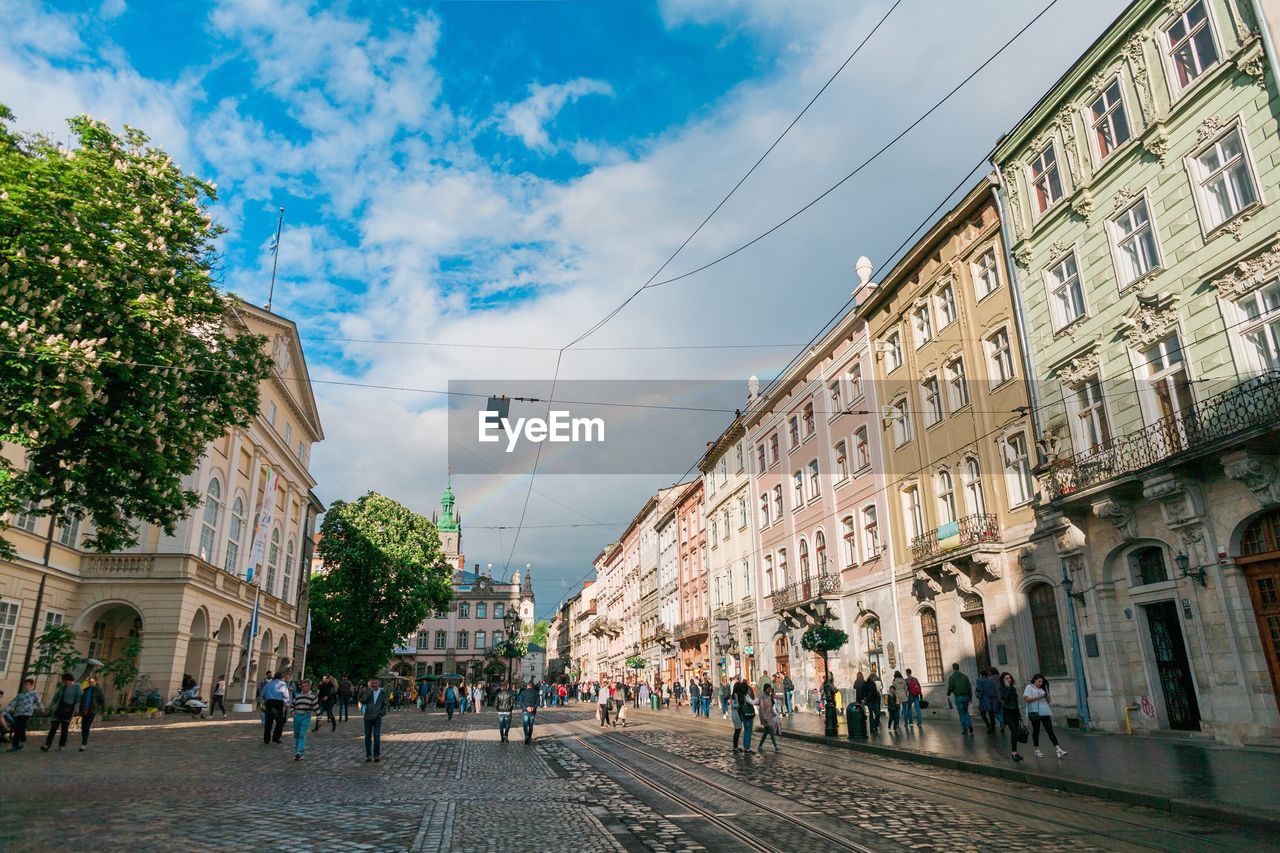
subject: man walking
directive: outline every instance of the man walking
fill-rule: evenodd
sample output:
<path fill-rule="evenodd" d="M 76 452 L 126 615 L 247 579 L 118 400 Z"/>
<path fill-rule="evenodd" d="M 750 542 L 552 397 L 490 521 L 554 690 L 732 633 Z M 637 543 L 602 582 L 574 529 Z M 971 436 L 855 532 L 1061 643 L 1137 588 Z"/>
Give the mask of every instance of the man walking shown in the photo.
<path fill-rule="evenodd" d="M 336 731 L 336 722 L 333 712 L 333 707 L 336 699 L 338 687 L 330 675 L 324 675 L 321 680 L 317 695 L 320 713 L 316 715 L 316 724 L 315 731 L 318 732 L 323 721 L 321 714 L 327 715 L 332 731 Z"/>
<path fill-rule="evenodd" d="M 701 688 L 700 684 L 696 678 L 691 678 L 689 682 L 688 693 L 689 702 L 692 710 L 692 714 L 696 717 L 701 713 Z"/>
<path fill-rule="evenodd" d="M 531 743 L 539 700 L 538 690 L 530 679 L 520 692 L 516 702 L 522 707 L 522 720 L 524 736 L 524 743 L 527 745 Z"/>
<path fill-rule="evenodd" d="M 500 737 L 501 742 L 505 743 L 509 741 L 509 732 L 511 725 L 511 715 L 515 704 L 516 698 L 510 684 L 504 684 L 495 696 L 495 707 L 497 712 Z"/>
<path fill-rule="evenodd" d="M 354 691 L 353 684 L 345 674 L 341 678 L 338 689 L 338 696 L 339 718 L 342 721 L 348 721 L 349 717 L 349 705 L 352 699 Z"/>
<path fill-rule="evenodd" d="M 97 713 L 105 710 L 105 697 L 94 676 L 90 676 L 83 690 L 80 705 L 81 727 L 81 744 L 78 751 L 86 751 L 92 725 Z"/>
<path fill-rule="evenodd" d="M 700 688 L 701 710 L 702 716 L 709 719 L 710 709 L 712 698 L 713 687 L 708 675 L 704 674 L 702 678 Z"/>
<path fill-rule="evenodd" d="M 968 711 L 968 707 L 972 697 L 972 687 L 969 678 L 961 672 L 959 663 L 953 663 L 952 667 L 953 671 L 949 677 L 946 694 L 953 699 L 961 726 L 963 734 L 973 735 L 972 719 Z"/>
<path fill-rule="evenodd" d="M 44 706 L 35 688 L 35 677 L 27 677 L 22 684 L 22 688 L 9 704 L 6 710 L 13 718 L 13 744 L 10 751 L 17 751 L 23 748 L 27 739 L 27 730 L 30 719 L 38 711 L 44 711 Z"/>
<path fill-rule="evenodd" d="M 211 702 L 208 712 L 211 719 L 214 708 L 221 709 L 222 719 L 226 719 L 225 697 L 227 686 L 226 675 L 224 674 L 219 676 L 214 686 L 211 697 Z"/>
<path fill-rule="evenodd" d="M 264 744 L 274 743 L 279 745 L 282 736 L 286 713 L 285 709 L 290 697 L 289 689 L 278 673 L 274 673 L 263 686 L 261 691 L 264 705 Z"/>
<path fill-rule="evenodd" d="M 785 702 L 785 715 L 789 717 L 793 711 L 794 684 L 788 674 L 784 673 L 783 678 L 783 682 Z"/>
<path fill-rule="evenodd" d="M 377 678 L 368 680 L 368 685 L 359 698 L 363 711 L 366 754 L 366 762 L 380 762 L 380 737 L 382 721 L 388 709 L 388 698 L 387 691 L 381 688 L 380 682 Z"/>
<path fill-rule="evenodd" d="M 45 752 L 49 751 L 53 743 L 56 732 L 60 729 L 59 752 L 66 746 L 70 721 L 78 713 L 83 691 L 69 671 L 62 675 L 62 683 L 55 693 L 51 704 L 52 720 L 45 744 L 40 749 Z"/>
<path fill-rule="evenodd" d="M 922 688 L 918 679 L 912 675 L 912 670 L 908 667 L 905 680 L 908 694 L 908 699 L 904 709 L 905 724 L 909 729 L 912 725 L 912 711 L 914 710 L 915 723 L 922 726 L 921 708 Z"/>

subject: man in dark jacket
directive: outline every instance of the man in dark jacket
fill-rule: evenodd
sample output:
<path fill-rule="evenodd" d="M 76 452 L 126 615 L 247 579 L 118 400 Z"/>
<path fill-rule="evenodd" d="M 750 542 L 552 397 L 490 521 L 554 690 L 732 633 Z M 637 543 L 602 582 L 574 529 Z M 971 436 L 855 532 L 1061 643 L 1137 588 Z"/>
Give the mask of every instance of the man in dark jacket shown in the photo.
<path fill-rule="evenodd" d="M 380 762 L 380 737 L 382 721 L 389 707 L 389 698 L 388 691 L 382 687 L 379 679 L 370 679 L 367 688 L 360 694 L 359 701 L 363 708 L 366 754 L 366 761 Z"/>
<path fill-rule="evenodd" d="M 96 677 L 90 675 L 82 692 L 80 701 L 81 731 L 81 744 L 78 751 L 86 751 L 92 725 L 97 713 L 105 711 L 105 699 L 102 689 L 98 686 Z"/>
<path fill-rule="evenodd" d="M 354 691 L 353 684 L 346 675 L 343 675 L 339 683 L 338 690 L 338 694 L 339 720 L 346 721 L 349 719 L 348 712 L 349 705 L 352 699 Z"/>
<path fill-rule="evenodd" d="M 57 690 L 50 705 L 51 717 L 51 724 L 46 741 L 40 750 L 48 752 L 52 745 L 56 734 L 60 728 L 59 750 L 63 749 L 67 743 L 70 720 L 79 712 L 79 707 L 82 697 L 82 691 L 71 673 L 67 672 L 62 675 L 62 683 Z"/>
<path fill-rule="evenodd" d="M 517 696 L 516 703 L 522 708 L 522 722 L 524 734 L 524 743 L 527 745 L 531 743 L 539 699 L 539 691 L 530 680 Z"/>
<path fill-rule="evenodd" d="M 508 742 L 511 723 L 511 715 L 515 705 L 516 698 L 510 684 L 504 684 L 496 695 L 494 703 L 497 712 L 501 742 Z"/>
<path fill-rule="evenodd" d="M 315 731 L 319 731 L 322 720 L 321 714 L 327 714 L 331 727 L 331 731 L 336 730 L 336 723 L 333 711 L 333 707 L 337 698 L 338 686 L 331 676 L 323 675 L 318 689 L 317 696 L 321 713 L 316 715 L 316 726 Z"/>
<path fill-rule="evenodd" d="M 948 680 L 946 695 L 953 699 L 962 729 L 962 734 L 973 735 L 972 719 L 968 711 L 968 707 L 972 697 L 972 685 L 967 675 L 960 671 L 960 663 L 953 663 L 953 671 Z"/>

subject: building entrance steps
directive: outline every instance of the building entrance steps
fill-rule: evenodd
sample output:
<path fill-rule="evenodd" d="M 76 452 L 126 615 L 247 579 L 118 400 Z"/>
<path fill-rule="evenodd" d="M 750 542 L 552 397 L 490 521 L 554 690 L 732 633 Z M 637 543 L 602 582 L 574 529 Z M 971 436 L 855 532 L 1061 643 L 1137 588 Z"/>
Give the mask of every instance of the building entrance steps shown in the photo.
<path fill-rule="evenodd" d="M 1045 757 L 1036 759 L 1031 743 L 1020 746 L 1024 761 L 1012 762 L 1008 733 L 988 735 L 975 715 L 976 735 L 963 736 L 953 712 L 926 717 L 923 727 L 901 727 L 897 734 L 888 731 L 886 715 L 881 717 L 880 731 L 865 741 L 849 741 L 842 715 L 837 738 L 823 736 L 823 719 L 812 713 L 795 714 L 782 720 L 783 736 L 840 748 L 965 771 L 1154 808 L 1280 830 L 1280 751 L 1225 746 L 1216 742 L 1081 732 L 1063 725 L 1054 729 L 1067 756 L 1059 760 L 1043 731 L 1040 745 Z M 637 711 L 632 722 L 661 717 L 682 724 L 728 728 L 731 724 L 714 707 L 711 719 L 693 719 L 687 708 Z"/>

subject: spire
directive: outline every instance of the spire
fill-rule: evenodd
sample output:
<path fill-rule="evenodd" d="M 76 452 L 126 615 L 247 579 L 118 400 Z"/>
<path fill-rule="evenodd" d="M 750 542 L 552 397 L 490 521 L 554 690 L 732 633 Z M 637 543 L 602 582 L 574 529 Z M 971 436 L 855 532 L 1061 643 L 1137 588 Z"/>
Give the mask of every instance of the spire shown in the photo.
<path fill-rule="evenodd" d="M 451 471 L 446 486 L 442 494 L 441 501 L 442 513 L 437 526 L 440 531 L 456 531 L 460 528 L 458 522 L 454 517 L 453 507 L 456 501 L 451 486 Z"/>
<path fill-rule="evenodd" d="M 532 586 L 531 569 L 530 564 L 526 564 L 526 570 L 521 591 L 521 597 L 532 599 L 534 595 Z"/>

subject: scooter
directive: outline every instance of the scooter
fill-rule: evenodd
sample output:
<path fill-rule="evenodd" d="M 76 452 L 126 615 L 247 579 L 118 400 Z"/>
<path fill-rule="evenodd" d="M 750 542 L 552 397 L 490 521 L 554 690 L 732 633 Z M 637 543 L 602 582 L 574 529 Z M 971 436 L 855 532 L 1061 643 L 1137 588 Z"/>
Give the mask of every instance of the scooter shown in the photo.
<path fill-rule="evenodd" d="M 195 716 L 202 716 L 208 707 L 207 703 L 200 698 L 198 686 L 185 690 L 179 691 L 163 708 L 164 713 L 189 713 Z"/>

